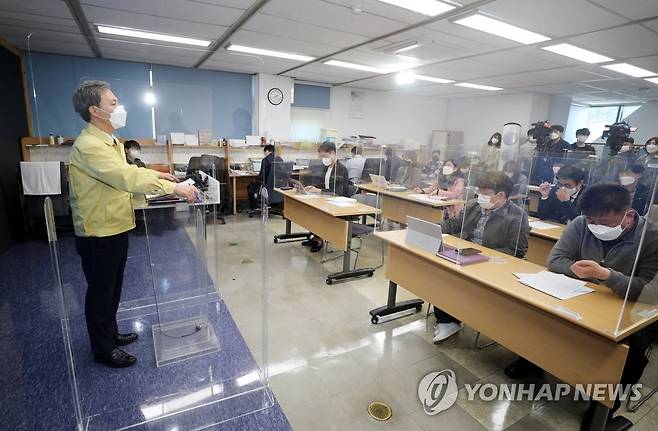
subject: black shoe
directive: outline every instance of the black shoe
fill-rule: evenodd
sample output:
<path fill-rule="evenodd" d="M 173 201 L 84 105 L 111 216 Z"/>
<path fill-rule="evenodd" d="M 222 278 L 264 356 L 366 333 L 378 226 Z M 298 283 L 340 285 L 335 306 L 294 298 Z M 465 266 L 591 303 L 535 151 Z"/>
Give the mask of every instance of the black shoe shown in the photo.
<path fill-rule="evenodd" d="M 135 364 L 138 359 L 134 356 L 129 354 L 118 348 L 115 348 L 111 353 L 107 354 L 94 354 L 94 361 L 108 366 L 114 368 L 122 368 L 131 366 Z"/>
<path fill-rule="evenodd" d="M 506 367 L 505 366 L 504 372 L 507 376 L 513 379 L 525 379 L 531 374 L 539 376 L 543 375 L 543 370 L 534 364 L 527 360 L 521 357 L 515 361 Z"/>
<path fill-rule="evenodd" d="M 320 251 L 321 249 L 322 251 L 323 243 L 321 242 L 315 242 L 311 245 L 310 250 L 311 252 L 315 253 Z"/>
<path fill-rule="evenodd" d="M 117 338 L 115 340 L 118 346 L 125 346 L 134 342 L 138 340 L 138 334 L 134 333 L 129 333 L 125 334 L 118 334 Z"/>

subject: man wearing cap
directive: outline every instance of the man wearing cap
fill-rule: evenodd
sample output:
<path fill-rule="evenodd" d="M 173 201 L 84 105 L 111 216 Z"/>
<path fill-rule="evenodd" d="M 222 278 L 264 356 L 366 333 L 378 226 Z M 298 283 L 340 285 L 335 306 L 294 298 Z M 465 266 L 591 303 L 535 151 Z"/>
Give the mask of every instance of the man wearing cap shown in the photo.
<path fill-rule="evenodd" d="M 572 153 L 573 158 L 580 159 L 584 159 L 591 155 L 596 157 L 596 151 L 594 147 L 590 144 L 586 143 L 586 140 L 590 137 L 590 132 L 588 128 L 581 128 L 576 131 L 576 141 L 572 144 L 570 149 Z"/>

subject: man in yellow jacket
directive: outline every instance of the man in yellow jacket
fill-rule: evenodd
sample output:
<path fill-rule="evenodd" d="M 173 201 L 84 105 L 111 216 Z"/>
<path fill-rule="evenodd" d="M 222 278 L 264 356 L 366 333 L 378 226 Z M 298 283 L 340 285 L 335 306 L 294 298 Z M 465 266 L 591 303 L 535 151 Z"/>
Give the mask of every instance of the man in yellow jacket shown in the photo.
<path fill-rule="evenodd" d="M 155 194 L 165 194 L 174 193 L 190 202 L 195 201 L 198 191 L 194 187 L 176 183 L 176 179 L 173 175 L 127 164 L 123 146 L 113 135 L 114 130 L 125 126 L 127 114 L 106 82 L 98 81 L 86 81 L 78 87 L 73 97 L 74 108 L 87 124 L 76 139 L 71 151 L 69 160 L 70 200 L 75 230 L 76 249 L 81 258 L 83 271 L 88 285 L 85 300 L 85 313 L 90 342 L 95 361 L 113 367 L 125 367 L 135 364 L 136 358 L 118 348 L 137 341 L 137 333 L 120 334 L 117 327 L 116 316 L 120 298 L 129 242 L 128 232 L 135 227 L 135 222 L 132 193 Z"/>

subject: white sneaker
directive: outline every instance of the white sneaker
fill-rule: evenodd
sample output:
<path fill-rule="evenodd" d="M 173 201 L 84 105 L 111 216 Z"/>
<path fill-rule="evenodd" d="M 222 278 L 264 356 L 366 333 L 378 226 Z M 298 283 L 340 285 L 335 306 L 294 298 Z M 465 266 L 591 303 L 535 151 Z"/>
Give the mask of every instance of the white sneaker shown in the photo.
<path fill-rule="evenodd" d="M 463 329 L 463 323 L 441 323 L 436 325 L 435 334 L 433 338 L 433 343 L 438 343 L 450 337 L 458 332 Z"/>

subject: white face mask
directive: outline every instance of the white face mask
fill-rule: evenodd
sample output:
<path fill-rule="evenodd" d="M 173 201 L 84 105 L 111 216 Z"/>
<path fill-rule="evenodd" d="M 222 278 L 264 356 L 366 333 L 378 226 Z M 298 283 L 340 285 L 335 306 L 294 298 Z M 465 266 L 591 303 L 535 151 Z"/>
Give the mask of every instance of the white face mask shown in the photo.
<path fill-rule="evenodd" d="M 141 151 L 136 149 L 132 149 L 128 151 L 130 156 L 133 160 L 139 157 L 141 153 Z"/>
<path fill-rule="evenodd" d="M 578 190 L 578 187 L 570 188 L 563 187 L 563 190 L 568 193 L 569 196 L 573 196 Z"/>
<path fill-rule="evenodd" d="M 477 199 L 478 205 L 482 208 L 486 210 L 490 209 L 494 206 L 492 202 L 491 201 L 491 197 L 489 196 L 479 194 Z"/>
<path fill-rule="evenodd" d="M 578 135 L 577 138 L 577 142 L 578 146 L 584 146 L 587 138 L 585 135 Z"/>
<path fill-rule="evenodd" d="M 560 137 L 559 133 L 555 132 L 551 132 L 549 136 L 551 140 L 556 140 Z"/>
<path fill-rule="evenodd" d="M 628 186 L 633 184 L 636 182 L 636 178 L 633 176 L 620 176 L 620 183 L 625 186 Z"/>
<path fill-rule="evenodd" d="M 505 174 L 506 174 L 508 178 L 513 178 L 514 174 L 513 172 L 505 172 Z"/>
<path fill-rule="evenodd" d="M 657 152 L 658 152 L 658 145 L 654 144 L 650 144 L 646 146 L 646 150 L 649 154 L 653 154 Z"/>
<path fill-rule="evenodd" d="M 118 129 L 124 127 L 125 127 L 127 118 L 127 112 L 123 105 L 118 105 L 111 113 L 100 108 L 98 109 L 110 115 L 109 121 L 114 129 Z"/>
<path fill-rule="evenodd" d="M 622 224 L 626 216 L 625 214 L 622 222 L 618 225 L 614 227 L 604 226 L 606 225 L 588 224 L 587 226 L 591 233 L 601 241 L 611 241 L 616 239 L 620 237 L 624 230 L 621 225 Z"/>
<path fill-rule="evenodd" d="M 528 136 L 528 143 L 531 144 L 536 144 L 537 142 L 537 140 L 532 136 Z"/>
<path fill-rule="evenodd" d="M 492 144 L 496 144 L 500 141 L 496 138 L 492 138 L 491 141 Z"/>
<path fill-rule="evenodd" d="M 555 165 L 552 169 L 552 170 L 555 176 L 557 174 L 561 167 L 557 166 L 559 167 L 555 167 Z"/>
<path fill-rule="evenodd" d="M 329 166 L 332 164 L 332 160 L 331 159 L 327 157 L 323 157 L 322 160 L 323 165 L 328 167 Z"/>
<path fill-rule="evenodd" d="M 630 146 L 628 145 L 623 145 L 620 150 L 620 153 L 622 153 L 630 151 Z"/>
<path fill-rule="evenodd" d="M 450 175 L 454 173 L 454 168 L 450 166 L 444 166 L 442 169 L 442 173 L 445 175 Z"/>

